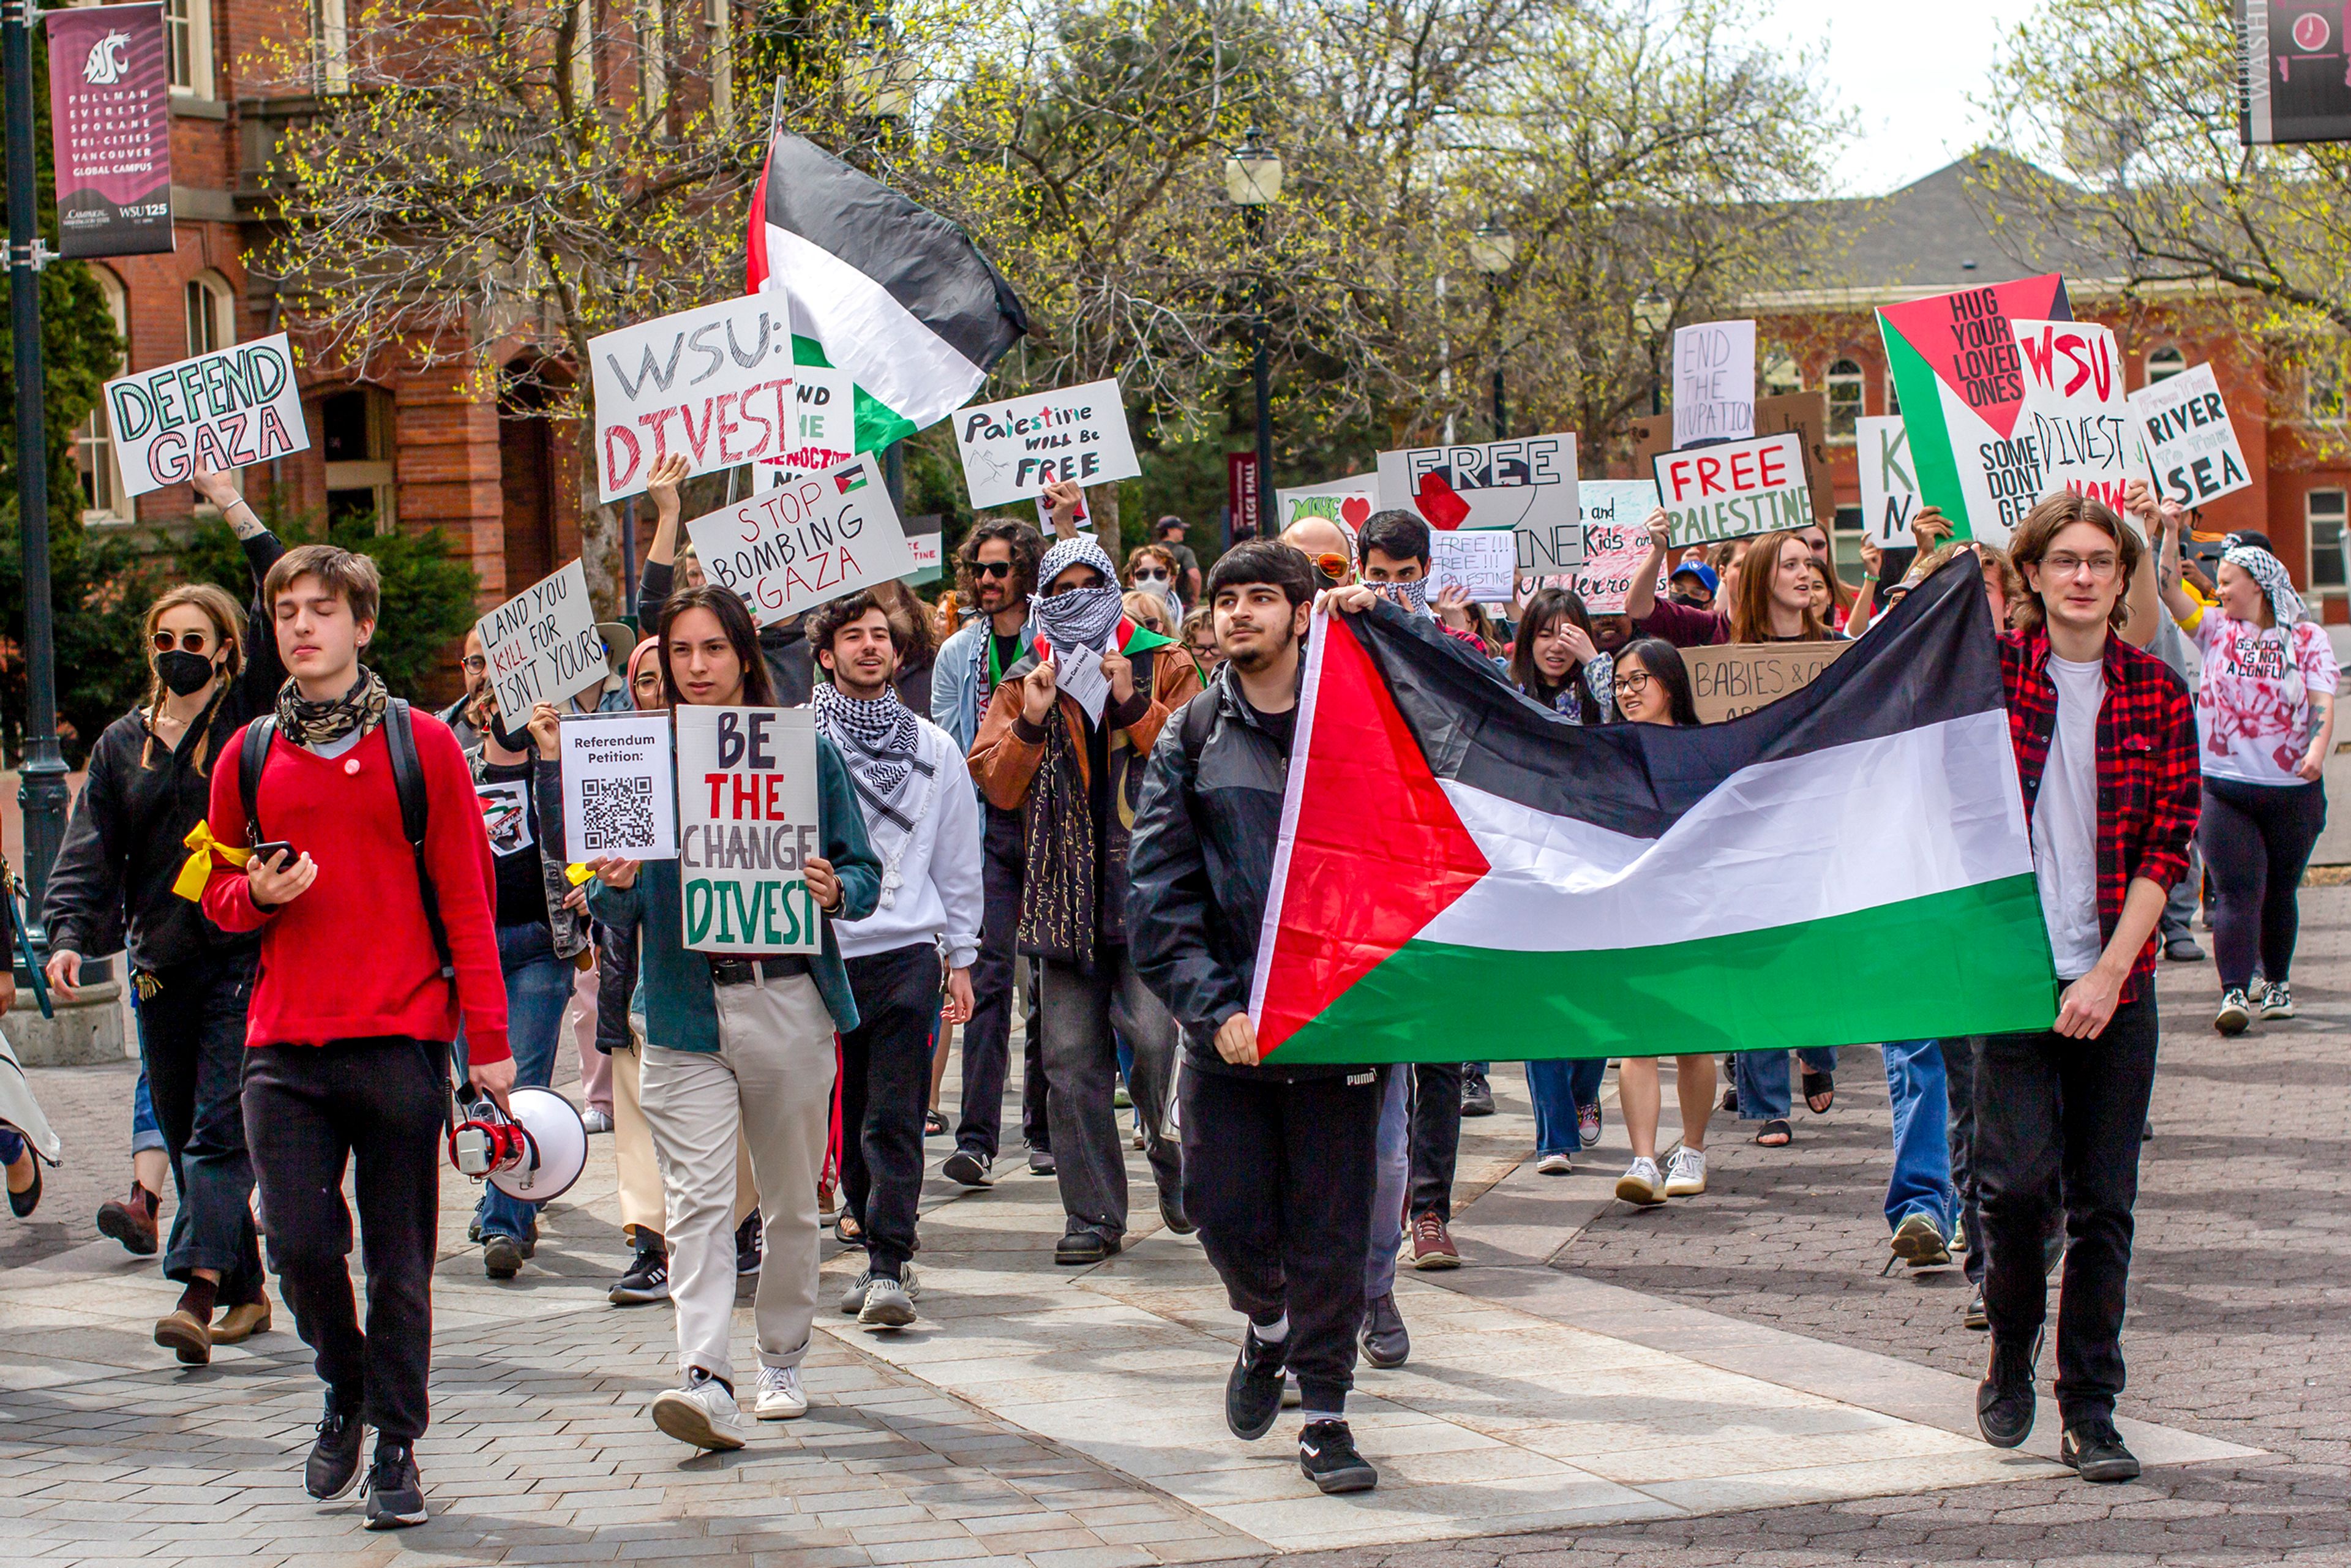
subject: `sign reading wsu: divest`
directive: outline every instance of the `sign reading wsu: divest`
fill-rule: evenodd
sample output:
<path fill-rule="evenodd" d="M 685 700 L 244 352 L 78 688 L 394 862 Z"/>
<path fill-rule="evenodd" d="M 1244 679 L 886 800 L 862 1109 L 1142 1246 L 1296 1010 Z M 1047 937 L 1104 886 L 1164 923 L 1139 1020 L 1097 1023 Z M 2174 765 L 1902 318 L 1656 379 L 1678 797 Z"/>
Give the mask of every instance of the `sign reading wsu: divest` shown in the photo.
<path fill-rule="evenodd" d="M 780 458 L 794 445 L 795 385 L 794 350 L 785 297 L 769 293 L 738 298 L 631 326 L 589 340 L 601 498 L 608 502 L 643 490 L 651 469 L 669 452 L 684 452 L 689 459 L 688 476 Z"/>

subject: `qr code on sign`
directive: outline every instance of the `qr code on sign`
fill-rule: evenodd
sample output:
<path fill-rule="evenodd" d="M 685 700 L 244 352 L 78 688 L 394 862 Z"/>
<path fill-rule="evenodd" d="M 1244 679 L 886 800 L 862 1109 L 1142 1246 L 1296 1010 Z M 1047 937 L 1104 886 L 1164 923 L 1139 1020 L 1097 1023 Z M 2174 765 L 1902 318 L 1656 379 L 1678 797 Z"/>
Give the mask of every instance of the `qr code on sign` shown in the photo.
<path fill-rule="evenodd" d="M 582 816 L 586 852 L 590 854 L 619 849 L 641 848 L 650 843 L 655 833 L 653 778 L 643 776 L 583 780 Z"/>

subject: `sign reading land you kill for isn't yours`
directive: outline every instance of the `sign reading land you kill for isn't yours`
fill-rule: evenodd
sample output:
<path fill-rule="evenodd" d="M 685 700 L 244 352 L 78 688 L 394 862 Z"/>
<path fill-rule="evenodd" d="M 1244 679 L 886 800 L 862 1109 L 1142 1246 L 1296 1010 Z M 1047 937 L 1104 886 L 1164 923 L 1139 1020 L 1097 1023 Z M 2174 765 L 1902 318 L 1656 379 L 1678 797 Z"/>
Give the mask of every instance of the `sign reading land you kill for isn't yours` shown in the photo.
<path fill-rule="evenodd" d="M 608 502 L 644 490 L 649 472 L 670 452 L 686 454 L 689 476 L 747 464 L 783 461 L 795 445 L 797 371 L 785 295 L 765 294 L 735 298 L 632 326 L 591 339 L 588 344 L 595 403 L 600 498 Z"/>
<path fill-rule="evenodd" d="M 2247 465 L 2210 365 L 2204 363 L 2129 394 L 2128 402 L 2142 438 L 2158 497 L 2186 507 L 2197 507 L 2252 486 Z"/>
<path fill-rule="evenodd" d="M 310 445 L 286 333 L 277 334 L 111 380 L 102 390 L 125 495 L 135 497 L 190 481 L 198 467 L 225 472 L 306 450 Z"/>
<path fill-rule="evenodd" d="M 1734 442 L 1661 454 L 1653 460 L 1661 505 L 1671 515 L 1670 540 L 1674 548 L 1720 541 L 1778 529 L 1806 528 L 1813 520 L 1802 437 L 1792 433 L 1743 442 Z"/>
<path fill-rule="evenodd" d="M 863 454 L 819 474 L 797 476 L 741 502 L 688 522 L 687 530 L 709 580 L 739 594 L 759 624 L 773 624 L 823 602 L 872 584 L 914 574 L 917 565 L 872 454 Z"/>
<path fill-rule="evenodd" d="M 1141 475 L 1115 379 L 963 409 L 951 417 L 972 506 L 978 511 L 1040 496 L 1049 486 L 1065 481 L 1088 486 L 1134 477 Z"/>
<path fill-rule="evenodd" d="M 538 703 L 559 703 L 609 678 L 610 671 L 603 643 L 588 594 L 582 564 L 575 560 L 483 617 L 477 624 L 490 680 L 500 714 L 509 730 L 522 730 Z"/>
<path fill-rule="evenodd" d="M 819 913 L 804 875 L 808 859 L 820 854 L 815 729 L 812 710 L 683 706 L 674 709 L 683 937 L 686 949 L 709 953 L 786 954 L 817 952 L 821 942 Z"/>

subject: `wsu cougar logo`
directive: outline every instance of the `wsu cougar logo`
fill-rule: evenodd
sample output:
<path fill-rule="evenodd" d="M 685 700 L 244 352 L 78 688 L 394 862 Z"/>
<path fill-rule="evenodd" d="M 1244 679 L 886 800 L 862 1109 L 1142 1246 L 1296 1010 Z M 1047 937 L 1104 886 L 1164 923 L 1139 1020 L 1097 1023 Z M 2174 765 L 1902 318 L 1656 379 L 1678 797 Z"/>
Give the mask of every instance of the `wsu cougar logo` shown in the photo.
<path fill-rule="evenodd" d="M 130 40 L 127 33 L 118 31 L 106 34 L 91 49 L 83 68 L 85 83 L 95 85 L 112 85 L 120 82 L 127 73 L 128 64 L 126 57 Z"/>

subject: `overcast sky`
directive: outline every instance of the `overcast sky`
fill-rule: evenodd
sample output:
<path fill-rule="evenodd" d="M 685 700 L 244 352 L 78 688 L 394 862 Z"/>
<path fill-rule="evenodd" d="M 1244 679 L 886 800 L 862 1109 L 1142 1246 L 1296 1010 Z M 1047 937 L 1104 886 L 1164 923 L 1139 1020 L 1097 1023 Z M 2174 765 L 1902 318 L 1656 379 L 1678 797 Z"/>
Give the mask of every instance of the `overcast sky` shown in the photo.
<path fill-rule="evenodd" d="M 1934 171 L 1973 146 L 1990 127 L 1969 104 L 1970 95 L 1981 96 L 1999 37 L 2040 8 L 2036 0 L 1759 0 L 1793 43 L 1827 43 L 1825 78 L 1842 104 L 1857 113 L 1862 136 L 1837 159 L 1835 174 L 1845 194 L 1883 194 Z"/>

